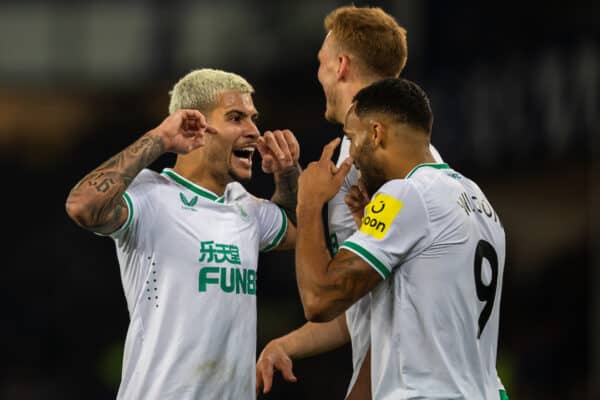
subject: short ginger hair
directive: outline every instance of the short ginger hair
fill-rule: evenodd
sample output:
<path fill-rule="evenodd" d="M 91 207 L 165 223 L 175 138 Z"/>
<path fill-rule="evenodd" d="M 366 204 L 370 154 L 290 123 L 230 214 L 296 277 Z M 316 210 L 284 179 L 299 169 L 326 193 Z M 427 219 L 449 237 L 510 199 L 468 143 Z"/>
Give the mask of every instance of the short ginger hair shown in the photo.
<path fill-rule="evenodd" d="M 398 77 L 402 71 L 407 61 L 407 49 L 406 30 L 398 24 L 394 17 L 388 14 L 379 7 L 366 7 L 344 6 L 334 10 L 327 15 L 324 21 L 325 32 L 331 32 L 336 43 L 344 50 L 357 57 L 367 72 L 380 78 L 393 77 Z"/>

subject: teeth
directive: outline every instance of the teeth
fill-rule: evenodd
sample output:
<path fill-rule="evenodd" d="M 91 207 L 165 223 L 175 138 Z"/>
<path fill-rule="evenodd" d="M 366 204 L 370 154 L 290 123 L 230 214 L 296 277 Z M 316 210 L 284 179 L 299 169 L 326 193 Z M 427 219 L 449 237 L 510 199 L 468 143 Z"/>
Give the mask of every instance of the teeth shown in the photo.
<path fill-rule="evenodd" d="M 248 146 L 249 147 L 245 147 L 241 149 L 241 150 L 253 152 L 254 151 L 254 147 Z"/>

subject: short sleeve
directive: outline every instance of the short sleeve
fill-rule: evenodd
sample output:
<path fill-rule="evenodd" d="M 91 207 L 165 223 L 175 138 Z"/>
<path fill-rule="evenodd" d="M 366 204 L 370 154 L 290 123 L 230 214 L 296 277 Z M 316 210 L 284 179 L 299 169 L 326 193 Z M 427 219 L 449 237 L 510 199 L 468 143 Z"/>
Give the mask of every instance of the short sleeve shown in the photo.
<path fill-rule="evenodd" d="M 109 235 L 112 239 L 120 239 L 129 228 L 134 218 L 135 213 L 133 204 L 132 195 L 126 191 L 122 196 L 124 198 L 128 212 L 128 217 L 124 224 L 118 229 L 114 232 Z"/>
<path fill-rule="evenodd" d="M 287 217 L 284 211 L 274 203 L 270 201 L 262 199 L 255 199 L 258 201 L 257 210 L 257 217 L 260 235 L 260 242 L 259 240 L 260 251 L 265 252 L 269 251 L 277 247 L 281 242 L 287 230 Z"/>
<path fill-rule="evenodd" d="M 342 244 L 341 248 L 351 251 L 359 256 L 369 264 L 385 279 L 390 276 L 394 268 L 398 267 L 407 260 L 417 255 L 425 248 L 429 234 L 429 220 L 426 208 L 420 195 L 415 187 L 407 180 L 394 180 L 384 184 L 372 198 L 365 208 L 365 213 L 360 228 Z"/>
<path fill-rule="evenodd" d="M 122 242 L 131 240 L 141 228 L 142 221 L 147 218 L 151 204 L 149 197 L 152 191 L 151 188 L 156 184 L 157 174 L 149 170 L 143 170 L 132 182 L 126 191 L 123 195 L 128 211 L 128 217 L 124 224 L 116 231 L 109 236 L 118 242 Z"/>

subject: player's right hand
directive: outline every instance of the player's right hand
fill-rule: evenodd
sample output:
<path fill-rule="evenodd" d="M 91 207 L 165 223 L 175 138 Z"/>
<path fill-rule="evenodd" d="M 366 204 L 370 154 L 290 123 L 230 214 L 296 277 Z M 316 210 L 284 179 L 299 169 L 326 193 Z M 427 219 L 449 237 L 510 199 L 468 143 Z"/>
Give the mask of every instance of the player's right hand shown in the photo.
<path fill-rule="evenodd" d="M 297 379 L 293 373 L 293 364 L 291 359 L 285 351 L 282 345 L 275 340 L 268 343 L 259 356 L 256 367 L 256 391 L 257 397 L 261 392 L 261 387 L 263 395 L 264 394 L 268 393 L 271 389 L 275 370 L 279 370 L 286 381 L 291 382 L 296 382 Z"/>
<path fill-rule="evenodd" d="M 182 109 L 177 111 L 165 118 L 159 126 L 148 133 L 152 135 L 159 137 L 164 146 L 165 152 L 171 152 L 179 154 L 186 154 L 200 147 L 204 144 L 205 134 L 212 134 L 217 133 L 215 129 L 209 126 L 204 115 L 197 110 L 187 109 Z"/>
<path fill-rule="evenodd" d="M 364 209 L 369 202 L 370 198 L 365 186 L 362 180 L 358 180 L 358 185 L 351 186 L 350 191 L 346 196 L 345 194 L 344 200 L 349 209 L 356 224 L 358 228 L 361 226 L 362 220 L 364 213 Z"/>
<path fill-rule="evenodd" d="M 317 161 L 310 163 L 300 176 L 298 182 L 298 205 L 304 204 L 310 204 L 313 206 L 321 206 L 330 200 L 340 190 L 345 178 L 352 166 L 352 160 L 349 156 L 337 168 L 331 159 L 335 149 L 341 142 L 340 138 L 336 138 L 323 147 L 321 158 Z"/>

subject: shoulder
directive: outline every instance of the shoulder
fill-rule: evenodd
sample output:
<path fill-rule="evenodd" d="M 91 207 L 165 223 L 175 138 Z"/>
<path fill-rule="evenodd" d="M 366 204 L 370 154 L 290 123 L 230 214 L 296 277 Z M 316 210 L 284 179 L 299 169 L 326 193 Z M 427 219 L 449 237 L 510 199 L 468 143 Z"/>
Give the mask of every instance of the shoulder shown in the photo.
<path fill-rule="evenodd" d="M 400 213 L 404 216 L 406 213 L 423 215 L 422 214 L 426 213 L 427 206 L 421 193 L 416 185 L 412 181 L 404 179 L 396 179 L 387 182 L 379 188 L 367 206 L 366 212 L 370 216 L 377 219 L 384 218 L 390 222 Z"/>
<path fill-rule="evenodd" d="M 400 199 L 407 197 L 407 196 L 418 195 L 418 193 L 420 186 L 417 182 L 411 180 L 405 179 L 395 179 L 388 181 L 379 188 L 373 197 L 373 199 L 382 195 L 394 197 Z"/>
<path fill-rule="evenodd" d="M 441 164 L 422 164 L 416 167 L 409 173 L 405 179 L 408 182 L 419 192 L 423 195 L 429 192 L 435 192 L 440 191 L 445 192 L 455 190 L 459 190 L 462 186 L 462 181 L 467 179 L 459 173 L 452 169 L 446 164 L 439 163 Z"/>
<path fill-rule="evenodd" d="M 254 203 L 259 199 L 247 191 L 247 190 L 241 183 L 237 182 L 232 182 L 227 185 L 224 196 L 225 203 Z"/>
<path fill-rule="evenodd" d="M 243 204 L 246 209 L 253 214 L 259 214 L 267 208 L 273 207 L 277 208 L 277 205 L 269 200 L 255 196 L 249 192 L 247 190 L 243 185 L 238 182 L 233 182 L 227 185 L 225 197 L 225 204 Z"/>
<path fill-rule="evenodd" d="M 170 185 L 169 179 L 162 175 L 150 169 L 143 169 L 133 180 L 127 189 L 125 193 L 133 197 L 138 198 L 154 195 L 160 196 L 159 193 L 163 193 L 163 189 Z"/>
<path fill-rule="evenodd" d="M 165 183 L 167 180 L 165 177 L 155 171 L 151 170 L 152 169 L 145 168 L 136 176 L 132 182 L 132 185 L 148 185 L 161 183 Z"/>

